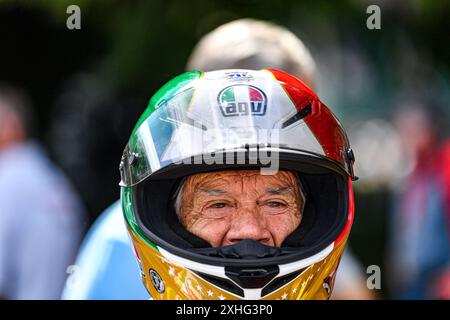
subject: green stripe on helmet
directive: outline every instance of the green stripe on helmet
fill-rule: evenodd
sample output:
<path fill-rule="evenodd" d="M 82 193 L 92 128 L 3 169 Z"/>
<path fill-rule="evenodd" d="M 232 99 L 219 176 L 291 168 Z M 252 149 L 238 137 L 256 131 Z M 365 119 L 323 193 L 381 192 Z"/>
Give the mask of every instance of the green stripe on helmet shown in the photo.
<path fill-rule="evenodd" d="M 189 71 L 178 76 L 174 78 L 168 82 L 155 93 L 150 100 L 147 107 L 139 119 L 136 125 L 133 130 L 132 136 L 140 126 L 150 115 L 150 114 L 162 104 L 162 102 L 169 100 L 178 90 L 194 80 L 201 78 L 203 72 L 199 71 Z"/>
<path fill-rule="evenodd" d="M 121 199 L 122 209 L 126 223 L 132 230 L 136 234 L 141 238 L 148 244 L 156 250 L 159 251 L 158 247 L 153 242 L 148 239 L 140 228 L 137 222 L 135 217 L 132 203 L 133 193 L 133 189 L 130 187 L 121 187 Z"/>

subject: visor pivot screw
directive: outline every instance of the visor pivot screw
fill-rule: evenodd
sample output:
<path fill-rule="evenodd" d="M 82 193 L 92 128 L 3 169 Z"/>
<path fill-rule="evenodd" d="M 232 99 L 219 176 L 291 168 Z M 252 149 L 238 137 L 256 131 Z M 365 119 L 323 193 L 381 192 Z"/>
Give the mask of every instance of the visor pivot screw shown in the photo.
<path fill-rule="evenodd" d="M 348 164 L 348 166 L 352 180 L 354 181 L 358 180 L 358 177 L 355 176 L 353 165 L 355 161 L 355 157 L 352 149 L 350 148 L 349 147 L 346 151 L 346 156 Z"/>
<path fill-rule="evenodd" d="M 355 161 L 355 157 L 352 149 L 350 148 L 348 148 L 346 154 L 347 152 L 347 159 L 349 163 L 350 161 L 350 163 Z"/>

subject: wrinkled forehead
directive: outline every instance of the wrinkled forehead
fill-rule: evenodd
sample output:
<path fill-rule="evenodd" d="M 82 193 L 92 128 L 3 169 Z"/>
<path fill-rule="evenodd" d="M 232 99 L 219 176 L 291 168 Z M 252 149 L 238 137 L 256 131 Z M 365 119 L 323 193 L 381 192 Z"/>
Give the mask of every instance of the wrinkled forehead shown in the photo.
<path fill-rule="evenodd" d="M 260 170 L 233 170 L 229 171 L 222 171 L 196 174 L 188 177 L 186 180 L 186 187 L 194 191 L 226 191 L 230 189 L 235 189 L 236 187 L 261 189 L 274 189 L 272 190 L 288 188 L 296 191 L 298 187 L 296 175 L 290 171 L 279 171 L 275 174 L 271 175 L 261 175 Z"/>

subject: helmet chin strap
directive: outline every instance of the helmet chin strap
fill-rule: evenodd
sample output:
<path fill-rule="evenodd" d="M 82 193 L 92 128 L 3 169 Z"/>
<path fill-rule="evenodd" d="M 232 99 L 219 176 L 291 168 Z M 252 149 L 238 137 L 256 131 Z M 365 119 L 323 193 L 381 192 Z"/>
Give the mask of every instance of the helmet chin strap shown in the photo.
<path fill-rule="evenodd" d="M 213 257 L 217 257 L 239 259 L 248 259 L 263 258 L 276 257 L 286 253 L 284 249 L 272 246 L 265 245 L 255 240 L 251 239 L 244 239 L 235 244 L 226 246 L 212 248 L 196 248 L 191 250 L 197 253 Z"/>

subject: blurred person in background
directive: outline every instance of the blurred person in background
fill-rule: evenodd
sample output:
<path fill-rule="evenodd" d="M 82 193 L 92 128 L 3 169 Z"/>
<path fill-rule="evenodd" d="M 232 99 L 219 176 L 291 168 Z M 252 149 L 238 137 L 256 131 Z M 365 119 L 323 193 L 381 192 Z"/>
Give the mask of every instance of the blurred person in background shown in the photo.
<path fill-rule="evenodd" d="M 337 271 L 336 278 L 333 291 L 331 295 L 331 300 L 372 300 L 380 298 L 375 294 L 373 290 L 369 290 L 367 286 L 367 275 L 361 263 L 349 247 L 347 246 L 341 259 L 339 267 Z"/>
<path fill-rule="evenodd" d="M 394 123 L 400 135 L 408 161 L 409 173 L 398 187 L 396 193 L 390 233 L 390 242 L 389 265 L 391 266 L 390 281 L 395 298 L 406 299 L 450 299 L 450 145 L 450 141 L 445 135 L 445 130 L 448 126 L 443 108 L 434 101 L 416 98 L 415 102 L 401 106 L 394 116 Z"/>
<path fill-rule="evenodd" d="M 312 88 L 315 89 L 316 68 L 315 63 L 309 51 L 300 40 L 293 33 L 282 27 L 271 23 L 250 19 L 240 19 L 223 25 L 204 36 L 198 43 L 192 52 L 185 70 L 201 70 L 205 72 L 213 70 L 236 68 L 249 69 L 277 68 L 292 73 Z M 63 295 L 63 299 L 148 299 L 149 295 L 141 282 L 139 269 L 134 260 L 131 244 L 127 235 L 122 212 L 118 201 L 102 214 L 94 224 L 84 241 L 77 260 L 79 268 L 79 274 L 69 278 Z M 349 254 L 347 249 L 343 257 L 343 268 L 338 269 L 336 280 L 336 289 L 333 293 L 333 299 L 373 299 L 373 294 L 367 289 L 362 269 L 357 260 Z"/>
<path fill-rule="evenodd" d="M 59 298 L 64 285 L 67 267 L 73 263 L 82 234 L 81 221 L 84 213 L 80 201 L 65 176 L 52 164 L 40 144 L 31 138 L 34 120 L 29 99 L 25 93 L 11 86 L 0 84 L 0 297 L 4 299 L 55 299 Z"/>

